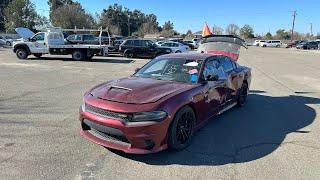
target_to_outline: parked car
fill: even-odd
[[[178,42],[187,46],[190,46],[188,47],[192,50],[195,49],[195,46],[192,44],[187,43],[180,39],[169,39],[169,40],[174,42]]]
[[[183,44],[176,42],[165,42],[160,45],[162,47],[167,47],[171,49],[173,51],[171,52],[177,53],[188,52],[190,50],[189,46],[187,46]]]
[[[12,46],[13,42],[13,39],[9,38],[11,37],[0,36],[0,44],[8,46]]]
[[[153,58],[157,56],[165,54],[172,53],[172,52],[171,48],[160,47],[156,45],[153,41],[144,39],[127,39],[120,45],[119,50],[120,54],[121,54],[126,57],[130,58],[135,57],[144,57]]]
[[[280,40],[268,40],[270,41],[262,42],[259,43],[261,47],[281,47],[282,43]]]
[[[296,48],[299,49],[318,49],[318,42],[314,41],[310,41],[306,42],[303,42],[297,45]]]
[[[256,46],[260,46],[260,42],[261,43],[267,42],[264,40],[255,40],[253,44],[251,45]]]
[[[81,135],[91,141],[103,146],[129,153],[141,154],[158,152],[167,148],[181,150],[187,147],[190,143],[194,132],[213,117],[218,115],[237,105],[241,108],[245,103],[248,95],[251,79],[251,69],[240,65],[228,55],[238,50],[237,46],[245,46],[244,41],[237,36],[208,36],[198,47],[211,53],[220,48],[218,55],[203,53],[180,53],[163,55],[150,61],[130,77],[109,81],[94,87],[84,95],[84,101],[80,109]],[[223,47],[229,47],[228,43],[231,47],[222,50]],[[224,51],[228,56],[223,55]]]
[[[250,68],[241,66],[226,56],[220,55],[213,55],[201,53],[180,53],[176,54],[170,54],[155,58],[145,65],[133,75],[129,77],[106,82],[93,88],[84,95],[84,102],[80,109],[80,119],[81,127],[80,134],[87,139],[105,147],[123,151],[127,153],[143,154],[158,152],[167,148],[177,150],[181,150],[187,147],[190,143],[193,135],[205,122],[231,108],[237,105],[240,107],[244,105],[248,95],[251,78],[251,72]]]
[[[198,39],[194,39],[192,40],[186,40],[184,41],[185,43],[190,44],[196,49],[199,47],[199,40]]]
[[[304,41],[292,41],[294,42],[289,42],[286,46],[286,48],[291,48],[295,47],[299,44],[303,42],[306,42]]]
[[[123,40],[114,40],[113,42],[113,46],[108,47],[109,52],[119,52],[119,47],[123,42]]]
[[[75,34],[68,36],[66,39],[66,41],[72,44],[93,44],[98,45],[99,43],[99,38],[91,34]]]

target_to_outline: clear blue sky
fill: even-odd
[[[297,9],[296,28],[297,31],[305,33],[310,32],[310,23],[313,23],[313,31],[315,35],[318,31],[320,33],[320,0],[310,0],[306,1],[300,0],[270,0],[266,1],[232,0],[223,1],[209,0],[196,1],[176,0],[161,0],[157,1],[147,0],[78,0],[87,11],[93,14],[99,13],[110,5],[117,3],[131,9],[138,9],[145,13],[153,13],[157,15],[160,25],[169,20],[173,22],[177,31],[184,33],[190,28],[193,32],[201,30],[205,21],[211,26],[216,25],[225,28],[228,24],[233,23],[240,25],[249,24],[254,28],[255,33],[261,34],[269,31],[273,34],[278,28],[290,29],[292,22],[292,11]],[[48,16],[48,10],[49,8],[46,0],[32,0],[40,14]]]

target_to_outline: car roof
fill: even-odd
[[[212,57],[215,56],[215,55],[203,53],[171,53],[173,54],[168,54],[160,56],[160,57],[165,58],[181,58],[185,59],[198,60],[204,60],[208,58],[208,57]]]

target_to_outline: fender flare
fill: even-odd
[[[31,52],[29,48],[26,44],[18,44],[16,45],[15,45],[13,49],[14,53],[16,53],[17,49],[25,49],[27,51],[28,55],[31,55]]]

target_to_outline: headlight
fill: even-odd
[[[150,121],[160,121],[164,119],[165,117],[166,119],[167,113],[163,111],[153,111],[151,112],[142,112],[134,113],[131,119],[132,122]]]
[[[166,50],[167,53],[171,53],[171,50],[169,49]]]

